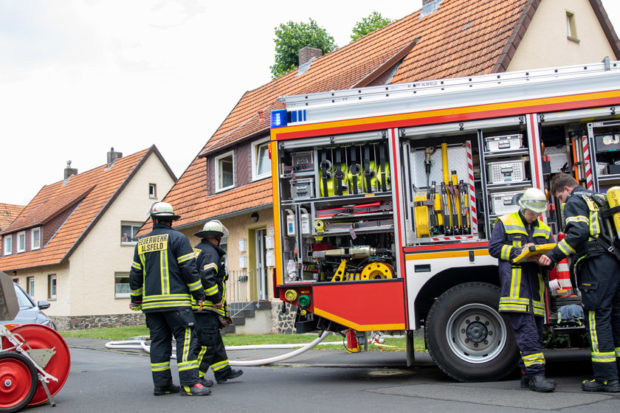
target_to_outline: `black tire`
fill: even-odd
[[[499,288],[491,284],[479,282],[469,282],[452,287],[441,295],[432,306],[427,317],[425,329],[426,341],[431,357],[444,373],[459,381],[492,381],[502,379],[512,372],[517,365],[519,354],[512,329],[497,310],[499,299]]]
[[[0,412],[16,412],[27,406],[34,397],[38,384],[38,375],[33,363],[21,354],[10,351],[0,352],[0,385],[7,387],[1,391],[4,395],[3,400],[0,400]]]

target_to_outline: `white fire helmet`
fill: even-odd
[[[156,202],[152,204],[150,211],[150,216],[160,219],[167,220],[165,219],[172,220],[176,220],[180,218],[180,216],[174,214],[173,208],[171,204],[164,202]]]
[[[218,220],[210,220],[204,224],[202,231],[200,231],[194,234],[196,237],[203,238],[214,238],[220,240],[224,237],[227,237],[229,234],[229,232],[225,226]]]
[[[530,210],[537,213],[544,213],[547,209],[547,200],[546,196],[543,191],[537,188],[528,188],[521,197],[518,202],[519,206],[524,209]]]

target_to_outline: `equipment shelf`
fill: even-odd
[[[487,159],[495,158],[512,157],[523,155],[527,155],[530,153],[529,152],[528,148],[521,148],[523,149],[513,150],[502,151],[490,152],[484,152],[483,156]]]
[[[487,184],[486,186],[488,191],[498,191],[502,190],[504,191],[523,188],[532,186],[532,180],[525,180],[527,181],[511,182],[506,182],[494,184]]]

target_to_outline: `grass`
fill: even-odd
[[[272,344],[285,344],[308,343],[316,338],[317,334],[271,334],[255,335],[227,334],[222,337],[226,346],[230,346]],[[145,326],[126,326],[115,328],[97,328],[85,330],[79,330],[59,331],[64,338],[80,338],[103,339],[113,341],[119,341],[128,340],[132,337],[143,336],[149,336],[149,329]],[[406,343],[404,337],[396,337],[384,336],[385,340],[385,346],[368,345],[370,351],[406,351]],[[330,345],[322,345],[315,347],[315,349],[328,350],[344,350],[343,339],[340,335],[335,334],[327,337],[323,342],[337,342],[340,344]],[[416,351],[425,351],[424,346],[423,339],[417,337],[414,342]]]

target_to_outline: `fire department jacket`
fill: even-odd
[[[557,262],[571,255],[575,255],[573,265],[575,265],[587,256],[592,257],[605,253],[605,250],[592,241],[601,236],[601,223],[598,208],[591,199],[592,192],[585,190],[582,186],[578,186],[573,189],[564,206],[565,228],[566,237],[553,250],[546,254],[552,261]]]
[[[152,232],[140,238],[135,248],[130,277],[131,301],[136,304],[140,303],[144,312],[167,311],[191,307],[191,296],[198,300],[205,299],[197,269],[193,250],[187,238],[182,234],[165,225],[156,224]]]
[[[490,255],[498,259],[499,273],[501,290],[499,306],[499,312],[532,313],[537,316],[545,316],[544,293],[545,286],[541,271],[538,264],[531,262],[517,264],[512,260],[521,253],[522,246],[528,243],[541,244],[553,242],[550,228],[543,221],[537,220],[533,224],[528,224],[518,211],[499,218],[492,233],[489,245]]]
[[[202,311],[212,311],[223,316],[228,316],[227,307],[225,301],[225,285],[227,278],[225,263],[225,258],[226,252],[218,246],[205,239],[203,239],[200,243],[195,246],[194,250],[197,255],[197,265],[206,297],[203,306]],[[195,312],[198,310],[199,303],[193,300],[191,305]],[[217,309],[214,305],[220,302],[224,303],[221,309]]]

